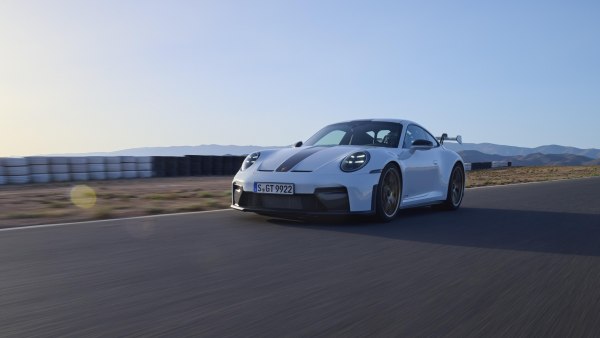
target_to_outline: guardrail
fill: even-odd
[[[164,156],[146,157],[118,156],[103,157],[99,156],[83,157],[43,157],[39,156],[19,158],[0,158],[0,185],[9,184],[43,183],[56,182],[123,179],[161,177],[223,175],[234,175],[241,166],[245,156],[209,156],[189,155],[184,157]]]

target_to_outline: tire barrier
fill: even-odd
[[[120,157],[121,165],[122,177],[125,178],[136,178],[138,177],[137,168],[137,162],[134,156],[122,156]]]
[[[223,171],[222,174],[225,175],[231,175],[234,173],[233,170],[233,156],[222,156],[223,167]]]
[[[30,182],[31,180],[29,171],[29,167],[25,158],[3,158],[3,163],[6,180],[8,184],[25,184]]]
[[[165,177],[166,170],[165,169],[165,162],[163,158],[164,157],[160,157],[156,156],[152,158],[152,175],[155,177]]]
[[[87,171],[89,174],[89,180],[106,180],[106,169],[104,157],[96,156],[91,156],[86,158],[87,162]]]
[[[242,165],[245,156],[213,156],[189,155],[184,157],[164,156],[149,157],[117,156],[104,157],[100,156],[78,157],[47,157],[37,156],[22,158],[0,158],[0,185],[9,184],[40,183],[116,179],[127,178],[175,177],[194,176],[225,175],[229,176],[234,175]]]
[[[86,181],[90,179],[88,164],[86,157],[70,157],[69,160],[69,169],[71,177],[71,180],[76,181]]]
[[[508,161],[494,161],[492,162],[481,162],[465,163],[465,169],[466,171],[473,170],[479,170],[490,169],[495,168],[510,167],[512,166],[512,162]]]
[[[5,176],[5,170],[3,165],[3,161],[4,160],[0,159],[0,185],[5,185],[7,182],[7,180]]]
[[[122,178],[121,162],[121,158],[118,156],[115,156],[111,157],[105,157],[105,161],[106,175],[107,179],[118,179]]]
[[[136,165],[137,177],[142,178],[148,178],[152,177],[152,157],[147,156],[143,157],[135,157]]]
[[[170,157],[163,157],[165,165],[165,176],[168,177],[174,177],[178,176],[178,158],[169,156]]]
[[[213,175],[223,175],[223,156],[211,156],[212,158],[213,165],[211,173]]]
[[[177,160],[177,176],[191,176],[190,159],[186,157],[178,157]]]
[[[195,155],[187,155],[186,158],[189,158],[190,168],[190,175],[193,176],[201,176],[203,172],[202,161],[203,156]]]
[[[29,166],[30,178],[32,183],[47,183],[51,182],[52,178],[50,172],[49,159],[46,157],[34,156],[36,157],[26,157],[27,162]]]
[[[69,158],[65,157],[50,157],[49,159],[50,169],[51,181],[56,182],[66,182],[71,180],[69,165]]]

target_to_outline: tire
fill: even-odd
[[[68,163],[69,162],[67,157],[50,157],[49,159],[49,163],[53,165],[67,165]]]
[[[105,164],[101,163],[91,163],[89,164],[88,165],[88,172],[105,172],[106,169]]]
[[[30,183],[30,176],[28,175],[21,175],[17,176],[7,176],[8,183],[11,184],[25,184]]]
[[[55,182],[66,182],[71,180],[70,175],[69,173],[53,173],[51,174],[52,178],[52,181]]]
[[[150,162],[146,162],[148,163],[137,163],[136,170],[141,171],[151,171],[152,169],[152,163]]]
[[[110,180],[121,179],[122,177],[122,172],[118,171],[116,172],[106,172],[106,178]]]
[[[73,173],[87,173],[88,171],[88,165],[86,164],[71,164],[70,167],[70,172]]]
[[[93,180],[106,180],[107,178],[107,176],[105,172],[91,172],[90,175],[90,179]]]
[[[464,196],[465,182],[465,172],[461,164],[457,163],[454,167],[450,176],[448,184],[447,199],[438,207],[444,210],[455,210],[459,208],[462,202]]]
[[[379,221],[388,222],[394,219],[397,215],[400,209],[400,204],[402,193],[402,179],[398,167],[392,164],[388,164],[382,171],[376,191],[376,201],[375,206],[376,216]]]
[[[49,183],[51,180],[51,175],[46,173],[47,174],[41,173],[43,174],[34,174],[30,175],[32,183]]]
[[[72,165],[86,165],[87,163],[87,158],[85,157],[70,157],[68,160],[69,164]]]
[[[122,164],[121,162],[121,170],[124,171],[134,171],[138,168],[136,168],[136,163],[127,162],[123,162]]]
[[[71,180],[74,181],[88,181],[89,179],[89,174],[84,172],[85,173],[71,173]]]
[[[30,174],[49,174],[49,166],[47,165],[31,165],[29,166],[30,172]]]
[[[31,157],[26,157],[27,162],[30,166],[33,165],[48,165],[49,163],[49,161],[47,157],[33,156]]]
[[[50,165],[50,170],[51,174],[64,174],[69,173],[69,166],[66,164],[54,164]]]
[[[28,165],[27,160],[24,158],[4,158],[3,162],[3,166],[6,167],[24,167]]]
[[[108,172],[119,172],[122,170],[121,165],[120,163],[107,163],[105,166],[105,170]]]
[[[137,174],[138,172],[138,177],[141,178],[148,178],[152,177],[152,171],[138,171]]]
[[[29,175],[29,167],[27,166],[16,166],[12,167],[6,167],[5,170],[7,176],[24,176]]]
[[[135,158],[135,162],[139,164],[144,163],[152,163],[152,157],[148,156],[140,156]]]
[[[104,164],[105,162],[104,157],[98,156],[91,156],[87,157],[87,163],[90,164]]]
[[[120,166],[121,161],[120,157],[116,156],[113,156],[109,157],[105,157],[105,164],[119,164]]]

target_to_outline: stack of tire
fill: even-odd
[[[87,162],[87,167],[90,180],[106,180],[107,178],[106,170],[105,161],[104,157],[96,156],[91,156],[86,158]]]
[[[51,178],[53,182],[66,182],[71,180],[69,165],[69,158],[65,157],[49,157],[50,170]]]
[[[111,157],[105,157],[106,177],[110,180],[115,179],[119,179],[123,177],[122,173],[121,164],[121,158],[117,156],[113,156]]]
[[[190,176],[191,172],[191,163],[190,158],[186,157],[176,157],[177,165],[177,171],[176,176]]]
[[[137,169],[137,165],[136,158],[132,156],[120,156],[121,164],[122,178],[137,178],[138,176]]]
[[[85,181],[89,180],[89,176],[87,162],[87,157],[70,157],[69,160],[71,179],[73,181]]]
[[[7,181],[5,174],[5,170],[3,164],[3,160],[4,159],[0,158],[0,185],[4,185],[8,182]]]
[[[190,168],[190,175],[193,176],[199,176],[203,174],[202,163],[202,158],[204,157],[197,155],[186,155],[186,158],[189,158]]]
[[[4,170],[6,178],[7,183],[12,184],[24,184],[30,182],[29,169],[26,158],[4,158],[3,160]]]
[[[26,159],[29,166],[30,176],[31,182],[36,183],[46,183],[51,182],[52,178],[50,173],[49,158],[45,157],[36,156],[34,157],[27,157]]]
[[[216,156],[203,156],[202,159],[202,175],[212,175],[213,170],[214,158]]]
[[[146,156],[144,157],[137,157],[136,159],[136,163],[137,177],[142,178],[148,178],[152,177],[152,157]]]

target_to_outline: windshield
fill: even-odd
[[[402,129],[402,124],[391,122],[363,121],[353,121],[351,122],[339,123],[327,126],[319,131],[305,142],[304,145],[315,146],[355,145],[377,146],[394,148],[398,147],[399,140]]]

